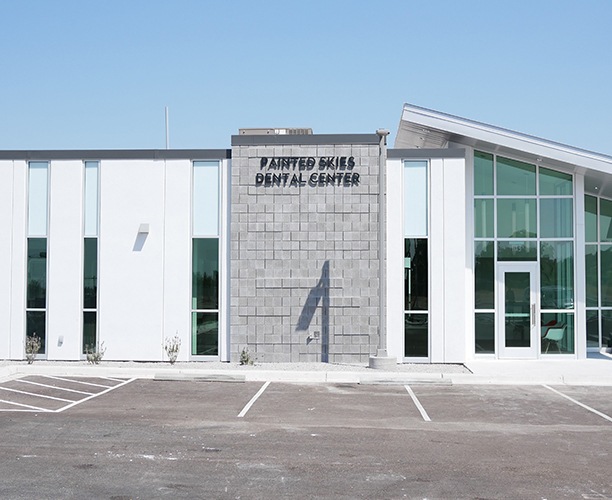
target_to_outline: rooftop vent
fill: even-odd
[[[311,128],[246,128],[242,129],[242,127],[239,131],[239,135],[312,135],[313,133]]]

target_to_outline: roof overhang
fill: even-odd
[[[585,191],[612,198],[612,157],[546,140],[536,137],[442,113],[405,103],[395,142],[395,148],[441,148],[456,147],[461,145],[518,158],[572,173],[583,173],[585,177]]]

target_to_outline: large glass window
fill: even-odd
[[[474,265],[475,295],[475,353],[495,353],[496,303],[496,263],[511,261],[540,262],[540,302],[542,317],[555,316],[558,322],[564,321],[564,340],[560,347],[549,338],[542,346],[542,354],[574,353],[574,192],[573,175],[511,158],[475,151],[474,156]],[[591,287],[598,278],[597,272],[598,267],[596,258],[590,265]],[[605,227],[608,220],[599,223]],[[592,218],[597,219],[597,210]]]
[[[404,334],[404,356],[411,358],[427,358],[429,354],[429,316],[428,312],[429,302],[428,233],[428,165],[427,161],[404,161],[404,168],[404,281],[405,285],[404,298],[405,325]]]
[[[98,286],[98,242],[99,212],[99,161],[85,161],[84,166],[84,217],[83,232],[84,236],[83,253],[83,287],[82,340],[82,355],[99,349],[97,330]]]
[[[47,246],[48,216],[48,162],[29,162],[28,167],[28,203],[27,276],[26,299],[26,336],[35,336],[39,338],[41,344],[38,354],[46,354],[46,315],[47,293],[47,261],[48,257]]]
[[[191,356],[219,356],[219,318],[220,296],[219,271],[220,267],[219,254],[219,161],[194,161],[193,165],[192,208],[192,279],[191,302]]]
[[[219,297],[219,263],[218,238],[194,238],[192,253],[192,355],[218,355],[218,319]]]

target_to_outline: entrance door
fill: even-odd
[[[539,346],[537,275],[538,268],[536,262],[505,262],[498,264],[498,295],[498,308],[497,341],[499,358],[516,359],[537,359]]]

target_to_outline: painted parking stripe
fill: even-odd
[[[405,388],[412,399],[415,405],[419,411],[424,421],[430,422],[431,420],[426,411],[420,402],[411,388],[407,385],[405,385]]]
[[[74,379],[69,379],[55,376],[45,375],[40,375],[43,377],[56,380],[69,382],[77,384],[81,384],[86,385],[103,388],[108,388],[113,386],[98,384],[78,380]]]
[[[121,379],[110,377],[103,377],[99,376],[95,378],[97,378],[101,379],[106,380],[117,382],[125,382],[125,379]]]
[[[609,416],[574,399],[567,395],[566,395],[559,391],[547,385],[542,386],[561,396],[576,404],[593,413],[611,422],[612,422],[612,417]]]
[[[72,400],[71,400],[40,394],[24,391],[3,387],[0,386],[0,390],[2,390],[17,393],[35,397],[50,399],[70,403],[74,401]]]
[[[270,381],[267,381],[251,399],[238,415],[237,417],[239,418],[244,417],[251,407],[271,383]]]
[[[92,399],[99,396],[103,395],[134,381],[137,378],[132,378],[128,380],[125,380],[121,383],[107,389],[98,393],[92,394],[88,397],[75,401],[70,404],[53,411],[56,413],[60,413],[77,405],[83,403]]]
[[[43,408],[42,408],[24,404],[4,400],[0,400],[0,403],[3,403],[11,405],[15,405],[20,407],[29,408],[31,412],[32,411],[48,412],[51,411]],[[14,410],[1,410],[4,411],[16,411]]]
[[[86,395],[94,395],[95,393],[80,391],[57,386],[39,383],[23,379],[17,379],[14,381],[18,382],[30,384],[43,387],[59,390],[76,393]]]

